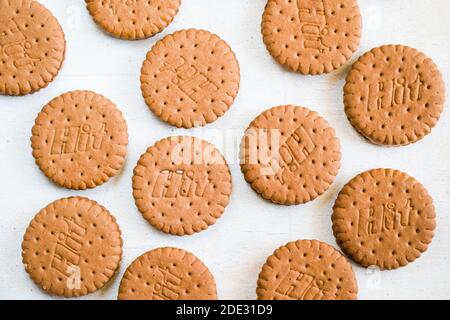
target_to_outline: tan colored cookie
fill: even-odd
[[[188,235],[204,230],[217,221],[221,216],[230,199],[232,184],[231,174],[225,159],[219,151],[211,144],[198,138],[183,136],[162,139],[148,149],[140,158],[134,170],[134,174],[132,183],[135,202],[142,215],[158,230],[175,235]]]
[[[358,48],[360,39],[362,26],[360,12],[356,0],[269,0],[265,8],[262,20],[262,29],[263,39],[270,54],[281,64],[290,70],[304,74],[314,75],[331,72],[344,64]]]
[[[53,14],[37,1],[27,0],[0,0],[0,94],[13,95],[23,95],[35,92],[47,86],[57,75],[62,65],[65,54],[65,39],[63,31]]]
[[[256,292],[258,300],[352,300],[357,298],[357,285],[355,275],[349,262],[343,255],[328,244],[315,240],[299,240],[294,242],[290,242],[276,250],[267,260],[263,266],[258,279]]]
[[[83,197],[70,197],[57,200],[41,210],[32,220],[25,233],[22,244],[22,255],[25,268],[35,283],[49,293],[61,296],[70,297],[82,296],[102,288],[113,277],[121,262],[122,248],[121,233],[115,219],[105,208],[94,201]]]
[[[393,145],[404,145],[418,141],[428,134],[438,121],[444,106],[445,96],[445,86],[440,72],[432,60],[417,50],[406,46],[398,45],[387,45],[373,49],[362,56],[354,64],[347,77],[344,89],[344,103],[347,116],[354,128],[370,141],[376,144]]]
[[[271,108],[262,113],[251,123],[246,131],[241,143],[241,169],[252,188],[264,198],[278,204],[301,204],[313,200],[326,191],[334,180],[340,167],[340,141],[336,138],[334,129],[330,127],[326,120],[313,111],[306,108],[288,105]]]
[[[128,139],[126,123],[121,113],[111,101],[100,95],[90,91],[73,91],[61,95],[50,101],[42,110],[37,117],[33,126],[31,139],[33,152],[37,164],[47,177],[60,186],[73,189],[81,189],[92,188],[102,184],[117,173],[122,167],[125,161]]]
[[[423,186],[413,178],[398,170],[386,169],[374,169],[360,174],[347,183],[340,193],[334,205],[332,218],[333,224],[333,231],[338,243],[347,254],[351,256],[353,260],[366,267],[375,265],[382,269],[393,269],[404,266],[418,258],[422,252],[426,251],[433,238],[435,226],[435,211],[432,200]]]
[[[125,272],[120,284],[118,296],[118,300],[213,300],[217,299],[216,285],[213,276],[205,265],[193,254],[178,248],[166,247],[152,250],[142,255],[132,262]]]
[[[240,74],[239,65],[233,52],[227,43],[208,31],[190,29],[178,31],[158,41],[148,53],[141,70],[141,89],[146,103],[155,114],[164,121],[174,126],[188,128],[205,125],[214,121],[225,113],[232,104],[238,92],[240,81]]]
[[[178,12],[181,0],[85,0],[88,11],[98,25],[107,32],[116,37],[129,40],[144,39],[152,36],[160,32],[170,24]]]

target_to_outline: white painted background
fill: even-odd
[[[51,298],[33,283],[25,272],[21,260],[21,243],[23,234],[34,213],[57,198],[73,195],[87,196],[106,206],[116,217],[123,233],[124,254],[120,272],[108,287],[87,297],[91,299],[115,299],[120,279],[127,265],[138,255],[158,246],[177,246],[193,252],[204,261],[215,277],[220,299],[254,299],[257,276],[261,266],[274,249],[291,240],[310,238],[322,240],[336,246],[331,230],[331,207],[338,191],[353,176],[364,170],[376,167],[392,167],[406,171],[424,184],[434,199],[437,212],[437,231],[431,247],[420,259],[404,268],[375,275],[355,265],[361,299],[450,298],[450,137],[450,112],[446,109],[431,135],[414,145],[398,148],[388,148],[371,145],[356,133],[345,118],[342,102],[342,89],[345,76],[351,64],[359,55],[375,46],[391,43],[407,44],[423,51],[433,58],[443,72],[446,82],[450,84],[450,0],[359,0],[364,26],[360,49],[342,69],[327,75],[310,77],[288,72],[275,63],[265,49],[260,34],[260,20],[266,0],[183,0],[179,13],[169,27],[154,38],[133,42],[115,39],[103,33],[92,21],[85,8],[83,0],[41,0],[58,18],[66,34],[67,52],[62,71],[49,87],[37,93],[23,97],[0,97],[0,298]],[[342,167],[335,182],[326,194],[309,204],[289,207],[274,205],[262,200],[246,183],[231,152],[226,151],[233,177],[233,192],[230,204],[216,224],[200,234],[180,238],[158,232],[143,219],[135,206],[131,191],[132,170],[142,152],[157,140],[175,133],[202,135],[213,135],[231,129],[242,131],[255,116],[269,107],[290,103],[311,107],[326,118],[336,130],[342,145]],[[158,120],[148,109],[140,93],[139,82],[140,67],[146,53],[158,39],[176,30],[190,27],[206,29],[218,34],[229,43],[237,55],[241,68],[241,88],[236,102],[224,116],[201,132],[174,129]],[[78,192],[62,189],[52,184],[34,164],[29,141],[31,128],[38,112],[50,99],[64,92],[76,89],[89,89],[105,95],[117,104],[126,118],[129,129],[129,156],[123,172],[105,184],[92,190]]]

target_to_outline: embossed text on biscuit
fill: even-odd
[[[312,139],[306,130],[303,126],[299,126],[286,141],[280,148],[280,155],[282,171],[287,170],[290,172],[296,172],[304,161],[305,161],[315,148],[315,145]],[[281,181],[285,182],[281,174],[276,177]]]
[[[303,48],[308,49],[314,49],[321,53],[327,53],[330,51],[330,47],[326,46],[323,42],[323,37],[328,34],[327,20],[325,6],[323,0],[297,0],[298,13],[301,26]]]
[[[314,276],[297,271],[291,269],[282,280],[278,286],[275,290],[275,294],[283,298],[286,298],[294,300],[311,299],[319,300],[323,298],[328,292],[323,288],[324,284],[323,280],[317,280]]]
[[[207,173],[202,171],[197,172],[193,170],[163,170],[159,172],[155,182],[151,191],[151,196],[155,198],[166,198],[187,197],[191,197],[195,196],[200,197],[204,195],[206,187],[209,181]]]
[[[168,72],[172,74],[171,83],[176,86],[188,97],[194,102],[198,103],[204,99],[212,96],[219,88],[208,75],[208,67],[198,62],[194,64],[187,61],[182,57],[164,62],[163,67],[159,70],[162,72]]]
[[[154,286],[154,290],[153,295],[154,295],[154,299],[159,300],[174,300],[178,299],[180,295],[181,285],[182,279],[171,271],[170,268],[165,268],[157,265],[156,272],[156,282]]]
[[[396,77],[389,79],[381,79],[377,82],[368,84],[366,89],[368,94],[367,103],[366,107],[368,111],[372,111],[390,108],[392,107],[401,106],[414,102],[420,101],[422,94],[425,85],[420,75],[417,75],[411,82],[405,77]]]
[[[289,172],[294,172],[298,170],[302,164],[314,150],[316,147],[310,135],[303,126],[299,126],[289,137],[287,140],[280,145],[281,134],[279,129],[250,129],[246,131],[245,141],[247,149],[247,153],[244,160],[246,164],[257,164],[261,166],[261,175],[272,175],[283,184],[284,182],[283,174]]]
[[[66,276],[70,276],[69,269],[70,266],[78,266],[81,258],[81,252],[83,245],[83,237],[85,236],[87,229],[74,218],[63,217],[67,229],[57,235],[57,242],[53,251],[50,267]]]
[[[59,155],[90,151],[100,150],[107,133],[106,128],[106,123],[103,123],[99,128],[95,128],[88,124],[78,125],[80,126],[70,126],[61,128],[53,129],[51,133],[51,149],[50,151],[52,155]]]
[[[283,174],[290,172],[296,172],[300,167],[302,163],[306,160],[316,147],[310,135],[303,126],[299,126],[283,143],[280,143],[281,135],[278,129],[251,129],[247,131],[246,140],[248,144],[249,153],[246,159],[246,164],[258,164],[262,167],[261,172],[262,175],[274,175],[277,180],[284,184],[284,179]]]
[[[399,206],[394,201],[360,210],[358,213],[358,236],[362,236],[378,234],[385,232],[390,232],[398,230],[403,227],[407,227],[411,225],[411,217],[414,209],[411,203],[408,199],[404,205]]]
[[[35,67],[37,63],[41,61],[41,57],[33,57],[30,51],[32,49],[33,45],[32,41],[28,40],[23,32],[22,27],[13,19],[6,21],[0,21],[0,51],[3,56],[7,57],[12,58],[14,66],[17,68],[28,67]]]

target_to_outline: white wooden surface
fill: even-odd
[[[423,51],[433,58],[443,72],[446,82],[450,84],[450,0],[359,0],[364,26],[361,46],[351,61],[341,69],[328,75],[308,77],[288,72],[275,63],[266,51],[260,35],[260,20],[266,0],[184,0],[175,21],[162,33],[151,39],[133,42],[114,39],[98,29],[87,13],[82,0],[41,0],[58,18],[66,34],[67,54],[62,71],[49,87],[35,94],[22,97],[0,97],[0,298],[51,298],[33,284],[25,272],[21,260],[21,240],[27,225],[37,211],[53,200],[70,195],[88,196],[106,206],[117,218],[123,232],[124,254],[120,272],[107,288],[87,297],[91,299],[112,299],[116,297],[119,281],[127,265],[141,253],[159,246],[176,246],[192,251],[209,266],[216,279],[219,297],[223,299],[255,299],[256,280],[261,266],[274,249],[288,241],[305,238],[320,239],[336,246],[331,230],[331,206],[340,188],[357,173],[375,167],[391,167],[403,170],[414,176],[425,185],[434,199],[437,212],[437,231],[431,247],[420,259],[404,268],[379,274],[354,265],[359,284],[359,299],[450,298],[450,140],[448,132],[450,128],[450,110],[445,110],[440,121],[431,134],[422,141],[407,147],[387,148],[374,146],[362,139],[352,128],[346,119],[342,103],[342,86],[350,65],[359,55],[375,46],[391,43],[407,44]],[[320,113],[334,126],[342,144],[342,167],[336,181],[325,195],[306,205],[286,207],[273,205],[263,200],[253,192],[244,180],[231,147],[226,153],[233,175],[233,193],[231,201],[222,218],[206,231],[192,236],[179,238],[158,232],[143,219],[135,206],[131,192],[131,177],[133,168],[140,154],[158,139],[176,133],[204,135],[212,142],[224,137],[224,133],[241,132],[256,115],[269,107],[286,103],[308,106]],[[139,82],[140,67],[146,53],[158,39],[176,30],[190,27],[203,28],[218,34],[232,46],[241,64],[241,86],[238,98],[226,115],[201,131],[177,130],[159,121],[147,108],[140,93]],[[29,139],[35,117],[45,103],[55,96],[73,89],[90,89],[106,95],[122,109],[129,126],[129,156],[123,173],[106,184],[93,190],[76,192],[56,187],[38,169],[31,154]],[[217,141],[217,146],[224,151],[223,145]]]

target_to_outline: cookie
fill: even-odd
[[[171,23],[178,12],[181,0],[85,0],[88,11],[97,25],[107,32],[116,37],[129,40],[145,39],[159,33]]]
[[[433,238],[435,226],[435,211],[432,200],[423,186],[413,178],[401,171],[389,169],[374,169],[360,174],[347,183],[339,194],[334,205],[332,218],[333,226],[333,231],[338,243],[347,254],[355,261],[365,267],[372,266],[377,266],[381,269],[393,269],[404,266],[418,258],[422,252],[426,251]]]
[[[417,141],[429,134],[439,119],[443,109],[445,98],[445,86],[440,72],[432,60],[417,50],[403,45],[386,45],[374,49],[366,53],[356,61],[346,79],[346,84],[344,88],[344,97],[345,111],[350,122],[357,131],[370,141],[376,144],[397,146],[409,144]]]
[[[65,39],[63,31],[53,14],[37,1],[27,0],[14,1],[6,0],[0,0],[0,94],[13,95],[13,96],[29,94],[46,87],[56,76],[62,66],[65,54]]]
[[[258,300],[353,300],[357,298],[357,285],[355,275],[350,264],[345,257],[331,246],[325,243],[315,240],[299,240],[294,242],[290,242],[276,250],[267,260],[263,266],[258,279],[256,292]]]
[[[76,297],[88,294],[100,289],[113,277],[121,262],[122,248],[121,233],[115,219],[105,208],[94,201],[83,197],[70,197],[57,200],[41,210],[34,218],[26,230],[22,244],[22,255],[25,268],[35,283],[50,294],[68,297]]]
[[[291,70],[303,74],[315,75],[330,72],[342,66],[358,48],[360,40],[362,25],[360,13],[356,0],[269,0],[265,8],[262,20],[262,31],[264,43],[270,53],[278,63]]]
[[[314,199],[325,192],[334,180],[340,167],[340,141],[336,138],[334,129],[330,127],[326,120],[313,111],[303,107],[287,105],[272,108],[264,112],[251,122],[242,140],[240,153],[241,169],[247,182],[251,184],[252,188],[264,198],[278,204],[288,205],[305,203]]]
[[[237,95],[240,82],[240,69],[234,53],[227,43],[208,31],[190,29],[178,31],[158,41],[148,53],[141,69],[141,89],[146,103],[154,114],[164,121],[174,126],[188,128],[205,125],[214,121],[228,110]]]
[[[92,188],[102,184],[118,173],[125,161],[128,139],[126,123],[121,113],[111,101],[100,95],[90,91],[73,91],[61,95],[50,101],[37,116],[32,131],[31,143],[36,163],[47,177],[60,186],[72,189],[81,189]]]
[[[204,230],[217,221],[221,216],[230,199],[232,187],[231,173],[224,157],[212,144],[197,138],[184,136],[162,139],[148,149],[140,158],[135,168],[132,181],[133,193],[137,207],[145,219],[149,221],[158,230],[175,235],[188,235]]]
[[[176,248],[166,247],[152,250],[142,255],[132,262],[125,272],[120,284],[118,296],[118,300],[213,300],[217,299],[216,285],[213,276],[205,265],[196,256],[189,252]]]

